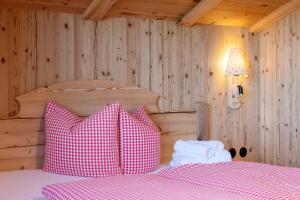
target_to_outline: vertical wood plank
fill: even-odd
[[[162,93],[161,99],[162,97],[162,103],[164,110],[164,111],[168,112],[172,111],[172,101],[170,97],[171,97],[172,93],[171,87],[172,79],[172,48],[173,28],[173,23],[169,21],[163,21],[162,34],[162,44],[163,48],[162,53],[162,61],[163,69],[162,76],[163,80]]]
[[[259,70],[260,93],[259,98],[260,96],[259,102],[260,108],[259,106],[260,120],[259,132],[260,134],[258,146],[260,148],[258,149],[259,153],[259,157],[258,158],[260,162],[264,162],[266,160],[265,151],[265,111],[266,113],[265,106],[265,102],[266,104],[264,89],[265,89],[266,81],[265,73],[264,73],[266,66],[266,47],[267,41],[266,32],[264,33],[259,34],[259,44],[261,45],[260,50],[260,66]]]
[[[9,82],[9,111],[11,116],[16,114],[18,107],[17,103],[15,101],[15,97],[26,92],[36,88],[36,24],[35,13],[29,11],[15,10],[10,12],[9,19],[10,23],[9,24],[10,35],[8,40],[9,44],[9,48],[7,49],[9,54],[8,61],[9,59],[9,74],[8,78]]]
[[[179,111],[183,105],[183,79],[184,75],[183,66],[183,37],[182,32],[183,34],[183,28],[180,26],[175,25],[177,24],[172,24],[172,33],[171,54],[171,65],[169,69],[171,73],[170,92],[171,109],[174,111]]]
[[[293,55],[294,69],[294,77],[295,84],[294,91],[295,93],[294,98],[293,119],[294,123],[294,127],[292,139],[293,144],[292,153],[294,162],[293,165],[296,166],[300,166],[300,145],[299,147],[300,141],[300,137],[299,133],[300,125],[300,86],[299,88],[300,83],[300,79],[296,77],[300,77],[300,26],[298,25],[300,22],[300,11],[299,9],[294,12],[292,27],[294,27],[293,32],[293,42],[292,40],[294,47]]]
[[[4,118],[8,116],[9,114],[9,108],[8,110],[9,100],[8,98],[9,82],[8,78],[9,74],[9,58],[7,48],[8,50],[9,44],[9,22],[9,12],[6,10],[1,9],[3,10],[0,10],[0,45],[1,43],[0,52],[0,103],[0,118]]]
[[[141,29],[141,20],[132,18],[133,19],[128,19],[127,24],[127,65],[128,63],[127,70],[128,78],[126,82],[130,84],[130,85],[134,85],[137,86],[138,84],[138,77],[140,69],[141,63],[141,47],[140,49],[141,35],[140,33]]]
[[[112,22],[112,34],[113,38],[112,43],[112,53],[111,58],[112,60],[110,64],[108,72],[109,73],[111,74],[111,80],[126,83],[128,79],[127,60],[127,19],[125,18],[114,18]]]
[[[240,116],[240,120],[243,121],[243,125],[245,141],[245,144],[249,152],[246,160],[250,161],[259,162],[260,160],[259,155],[260,147],[259,149],[260,123],[259,115],[260,107],[259,103],[260,99],[259,91],[260,85],[260,77],[259,52],[260,54],[259,47],[259,38],[258,34],[251,34],[246,30],[244,28],[243,32],[245,48],[248,53],[247,57],[248,69],[248,77],[246,80],[246,95],[245,110],[245,114]]]
[[[74,18],[75,22],[74,24],[75,32],[74,30],[75,36],[74,38],[75,42],[74,46],[75,54],[74,52],[75,60],[75,79],[78,80],[91,80],[95,79],[96,61],[96,45],[95,47],[96,41],[95,42],[96,36],[96,22],[84,21],[83,21],[81,16],[79,15],[75,15]]]
[[[289,79],[290,79],[289,88],[289,92],[290,100],[289,104],[290,110],[290,115],[289,117],[290,123],[289,127],[291,135],[290,136],[290,158],[289,166],[298,166],[299,160],[298,147],[298,131],[299,109],[299,101],[297,93],[297,89],[299,84],[298,78],[294,75],[300,74],[299,73],[297,69],[297,54],[299,55],[298,48],[297,50],[297,45],[299,45],[299,42],[297,41],[299,37],[297,33],[299,29],[297,25],[299,21],[297,17],[297,12],[292,12],[294,13],[291,13],[289,18],[290,22],[290,28],[289,39],[290,37],[289,44],[290,53],[289,51],[290,70]]]
[[[277,50],[276,59],[277,59],[278,71],[277,87],[278,91],[278,131],[280,143],[278,143],[278,160],[279,164],[287,165],[289,161],[289,154],[290,142],[289,121],[289,106],[288,108],[289,93],[288,89],[289,85],[289,81],[287,78],[290,72],[290,66],[287,59],[289,59],[288,55],[290,50],[286,38],[288,38],[289,28],[286,20],[281,20],[278,24],[277,39],[276,43],[281,44]]]
[[[75,37],[74,30],[74,15],[64,14],[57,14],[55,17],[55,53],[55,69],[56,73],[55,77],[57,82],[70,81],[75,79],[75,44],[74,35]]]
[[[211,117],[212,123],[211,131],[212,133],[212,138],[222,140],[227,148],[234,146],[229,138],[233,134],[230,128],[227,130],[225,130],[225,123],[231,123],[226,121],[225,115],[226,107],[226,102],[224,102],[224,93],[226,90],[226,83],[224,75],[224,71],[222,68],[221,61],[225,52],[225,50],[219,42],[223,40],[223,32],[221,27],[207,27],[205,34],[205,38],[207,39],[207,44],[209,44],[206,49],[207,63],[208,74],[206,74],[207,78],[208,86],[208,101],[211,105],[212,109]],[[226,134],[226,131],[230,132],[230,134]],[[232,125],[228,124],[229,128]]]
[[[192,97],[192,90],[193,92],[192,83],[192,47],[193,49],[192,42],[192,33],[191,28],[187,27],[184,27],[183,30],[183,49],[182,47],[183,53],[183,82],[182,101],[182,105],[181,109],[184,110],[192,110],[194,106],[193,105],[194,103]]]
[[[163,78],[162,74],[163,72],[162,51],[163,46],[162,45],[162,22],[157,20],[151,20],[150,23],[150,33],[151,53],[151,61],[149,78],[150,80],[150,90],[151,90],[158,93],[158,94],[162,94],[163,90],[162,88]],[[160,98],[160,100],[159,104],[161,109],[164,110],[162,106],[162,98]]]
[[[150,89],[150,78],[149,80],[150,75],[151,57],[151,53],[150,34],[150,20],[146,19],[145,19],[141,21],[140,22],[140,45],[139,43],[140,49],[140,56],[141,62],[140,60],[140,65],[138,73],[138,86],[145,88]]]
[[[111,59],[112,55],[112,20],[103,20],[105,21],[101,21],[97,22],[96,35],[96,79],[101,80],[112,80],[112,77],[110,72],[108,71],[112,61]]]
[[[260,102],[261,106],[260,110],[261,116],[261,126],[260,130],[261,136],[261,148],[260,155],[263,156],[261,161],[268,163],[277,163],[278,149],[278,143],[277,114],[278,101],[279,101],[277,93],[277,70],[278,66],[276,60],[276,36],[274,26],[264,33],[264,35],[259,37],[264,37],[265,47],[261,49],[261,67],[260,71],[261,75],[261,86],[259,87],[263,87],[260,92],[261,98]]]
[[[191,30],[192,32],[192,36],[191,34],[192,42],[192,54],[191,52],[192,60],[192,75],[191,73],[192,81],[192,89],[193,87],[192,96],[192,102],[202,101],[204,102],[208,102],[207,96],[208,92],[208,73],[209,75],[207,64],[208,61],[206,49],[207,43],[205,32],[206,32],[206,26],[196,26]]]
[[[37,72],[37,86],[40,87],[52,84],[56,82],[56,71],[55,67],[56,63],[56,49],[55,42],[56,38],[55,33],[55,14],[46,12],[36,12],[37,18]]]

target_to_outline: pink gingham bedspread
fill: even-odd
[[[159,175],[154,174],[134,175],[107,177],[46,186],[43,190],[45,197],[51,200],[73,199],[98,200],[104,199],[111,200],[118,200],[127,199],[134,200],[147,199],[152,200],[156,199],[167,200],[221,199],[245,199],[300,199],[300,169],[295,168],[279,167],[265,164],[242,162],[232,162],[228,163],[223,163],[207,165],[195,164],[186,165],[179,167],[162,171]]]
[[[218,190],[226,191],[251,197],[259,199],[272,199],[276,200],[283,199],[300,199],[300,169],[296,168],[274,166],[266,164],[246,162],[230,162],[228,163],[221,163],[209,165],[194,164],[186,165],[168,170],[162,171],[160,175],[166,178],[175,180],[184,183],[188,183],[209,188],[214,188]]]
[[[145,174],[143,175],[130,175],[107,177],[59,184],[50,185],[43,188],[43,193],[46,198],[50,200],[214,200],[218,199],[223,200],[241,200],[254,199],[252,198],[245,198],[237,194],[224,191],[217,191],[213,189],[185,183],[181,183],[176,181],[161,177],[156,174]]]

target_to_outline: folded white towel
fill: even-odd
[[[208,163],[215,163],[224,162],[228,162],[232,161],[232,158],[230,152],[226,150],[221,150],[223,151],[216,152],[215,156],[210,159],[209,159]]]
[[[201,156],[195,157],[197,156],[192,156],[182,155],[177,153],[173,153],[172,160],[170,163],[170,166],[174,167],[186,164],[199,163],[206,163],[208,160],[208,158],[204,157],[199,157]]]
[[[194,140],[189,140],[190,143],[196,143],[206,145],[208,145],[212,147],[215,153],[218,152],[220,152],[224,150],[224,145],[221,141],[215,140],[200,141]]]
[[[177,140],[174,146],[174,152],[175,152],[181,155],[192,156],[207,158],[211,158],[213,157],[215,153],[213,147],[209,145],[205,144],[199,143],[199,141],[189,141]]]
[[[203,164],[209,164],[223,162],[229,162],[233,159],[231,159],[231,154],[226,150],[225,150],[217,152],[212,158],[208,158],[197,156],[199,157],[193,156],[189,156],[183,155],[176,153],[173,154],[173,158],[171,162],[170,163],[171,166],[174,167],[186,164],[200,163]]]

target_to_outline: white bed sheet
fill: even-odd
[[[62,175],[45,172],[40,169],[34,170],[21,170],[5,172],[0,172],[0,199],[3,200],[44,200],[43,196],[41,192],[43,187],[50,184],[67,182],[72,181],[81,180],[87,178],[68,176]],[[157,173],[160,171],[169,167],[169,165],[163,164],[158,169],[150,173]]]

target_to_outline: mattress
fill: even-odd
[[[0,172],[0,199],[11,200],[44,200],[42,193],[42,187],[51,184],[58,183],[62,183],[72,181],[87,179],[87,178],[68,176],[56,174],[45,172],[40,169],[36,169],[34,170],[21,170],[5,172]],[[155,171],[150,173],[155,174],[160,171],[169,167],[169,165],[163,164]]]

